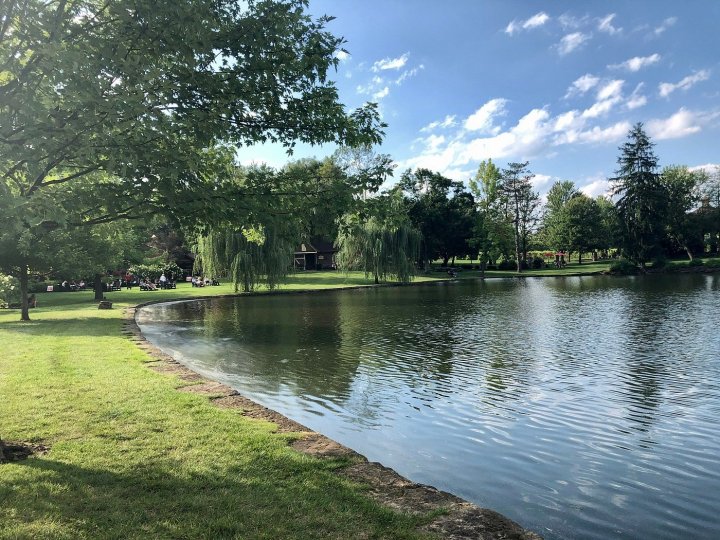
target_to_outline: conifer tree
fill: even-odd
[[[653,144],[645,132],[642,123],[637,123],[629,132],[627,141],[618,149],[622,152],[618,158],[619,169],[611,180],[613,187],[613,195],[618,198],[616,203],[620,224],[620,240],[623,253],[628,259],[644,268],[646,262],[662,254],[661,244],[664,234],[664,226],[666,210],[666,199],[657,169],[659,160],[654,153]]]

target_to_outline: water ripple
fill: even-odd
[[[566,278],[486,281],[445,286],[371,290],[299,296],[180,303],[141,309],[138,319],[146,336],[200,372],[226,382],[248,396],[338,440],[420,482],[436,485],[506,514],[550,538],[714,538],[720,529],[720,346],[719,281],[716,276],[674,276],[668,279]]]

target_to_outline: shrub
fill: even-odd
[[[7,307],[12,304],[16,304],[21,301],[19,280],[11,276],[0,274],[0,307]]]
[[[653,260],[651,266],[652,269],[662,269],[666,267],[668,262],[666,258],[661,256]]]
[[[532,260],[531,264],[533,269],[542,269],[544,266],[544,259],[540,257],[534,257]]]
[[[702,259],[698,258],[695,258],[687,262],[687,266],[690,267],[700,267],[705,265],[705,263]]]
[[[56,282],[51,280],[47,280],[43,281],[33,281],[29,282],[28,287],[28,293],[35,293],[46,292],[49,285],[56,285]]]
[[[631,262],[626,259],[618,259],[620,260],[614,261],[610,264],[609,271],[611,274],[626,275],[632,275],[638,273],[638,268],[635,264]]]
[[[516,265],[515,261],[504,259],[498,265],[498,269],[502,271],[512,270],[516,270]]]

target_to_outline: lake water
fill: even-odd
[[[137,319],[147,338],[197,371],[348,446],[418,482],[431,484],[506,515],[548,538],[716,538],[720,536],[720,274],[640,277],[580,277],[456,282],[413,287],[384,288],[173,303],[142,308]]]

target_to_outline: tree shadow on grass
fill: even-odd
[[[45,458],[32,458],[15,464],[15,482],[3,482],[0,474],[0,521],[19,537],[47,532],[57,537],[124,538],[410,538],[418,520],[381,509],[343,482],[340,478],[305,460],[260,458],[242,459],[237,465],[213,470],[173,467],[165,458],[162,465],[149,463],[129,470],[116,472],[74,465]],[[53,529],[43,530],[50,523]]]

